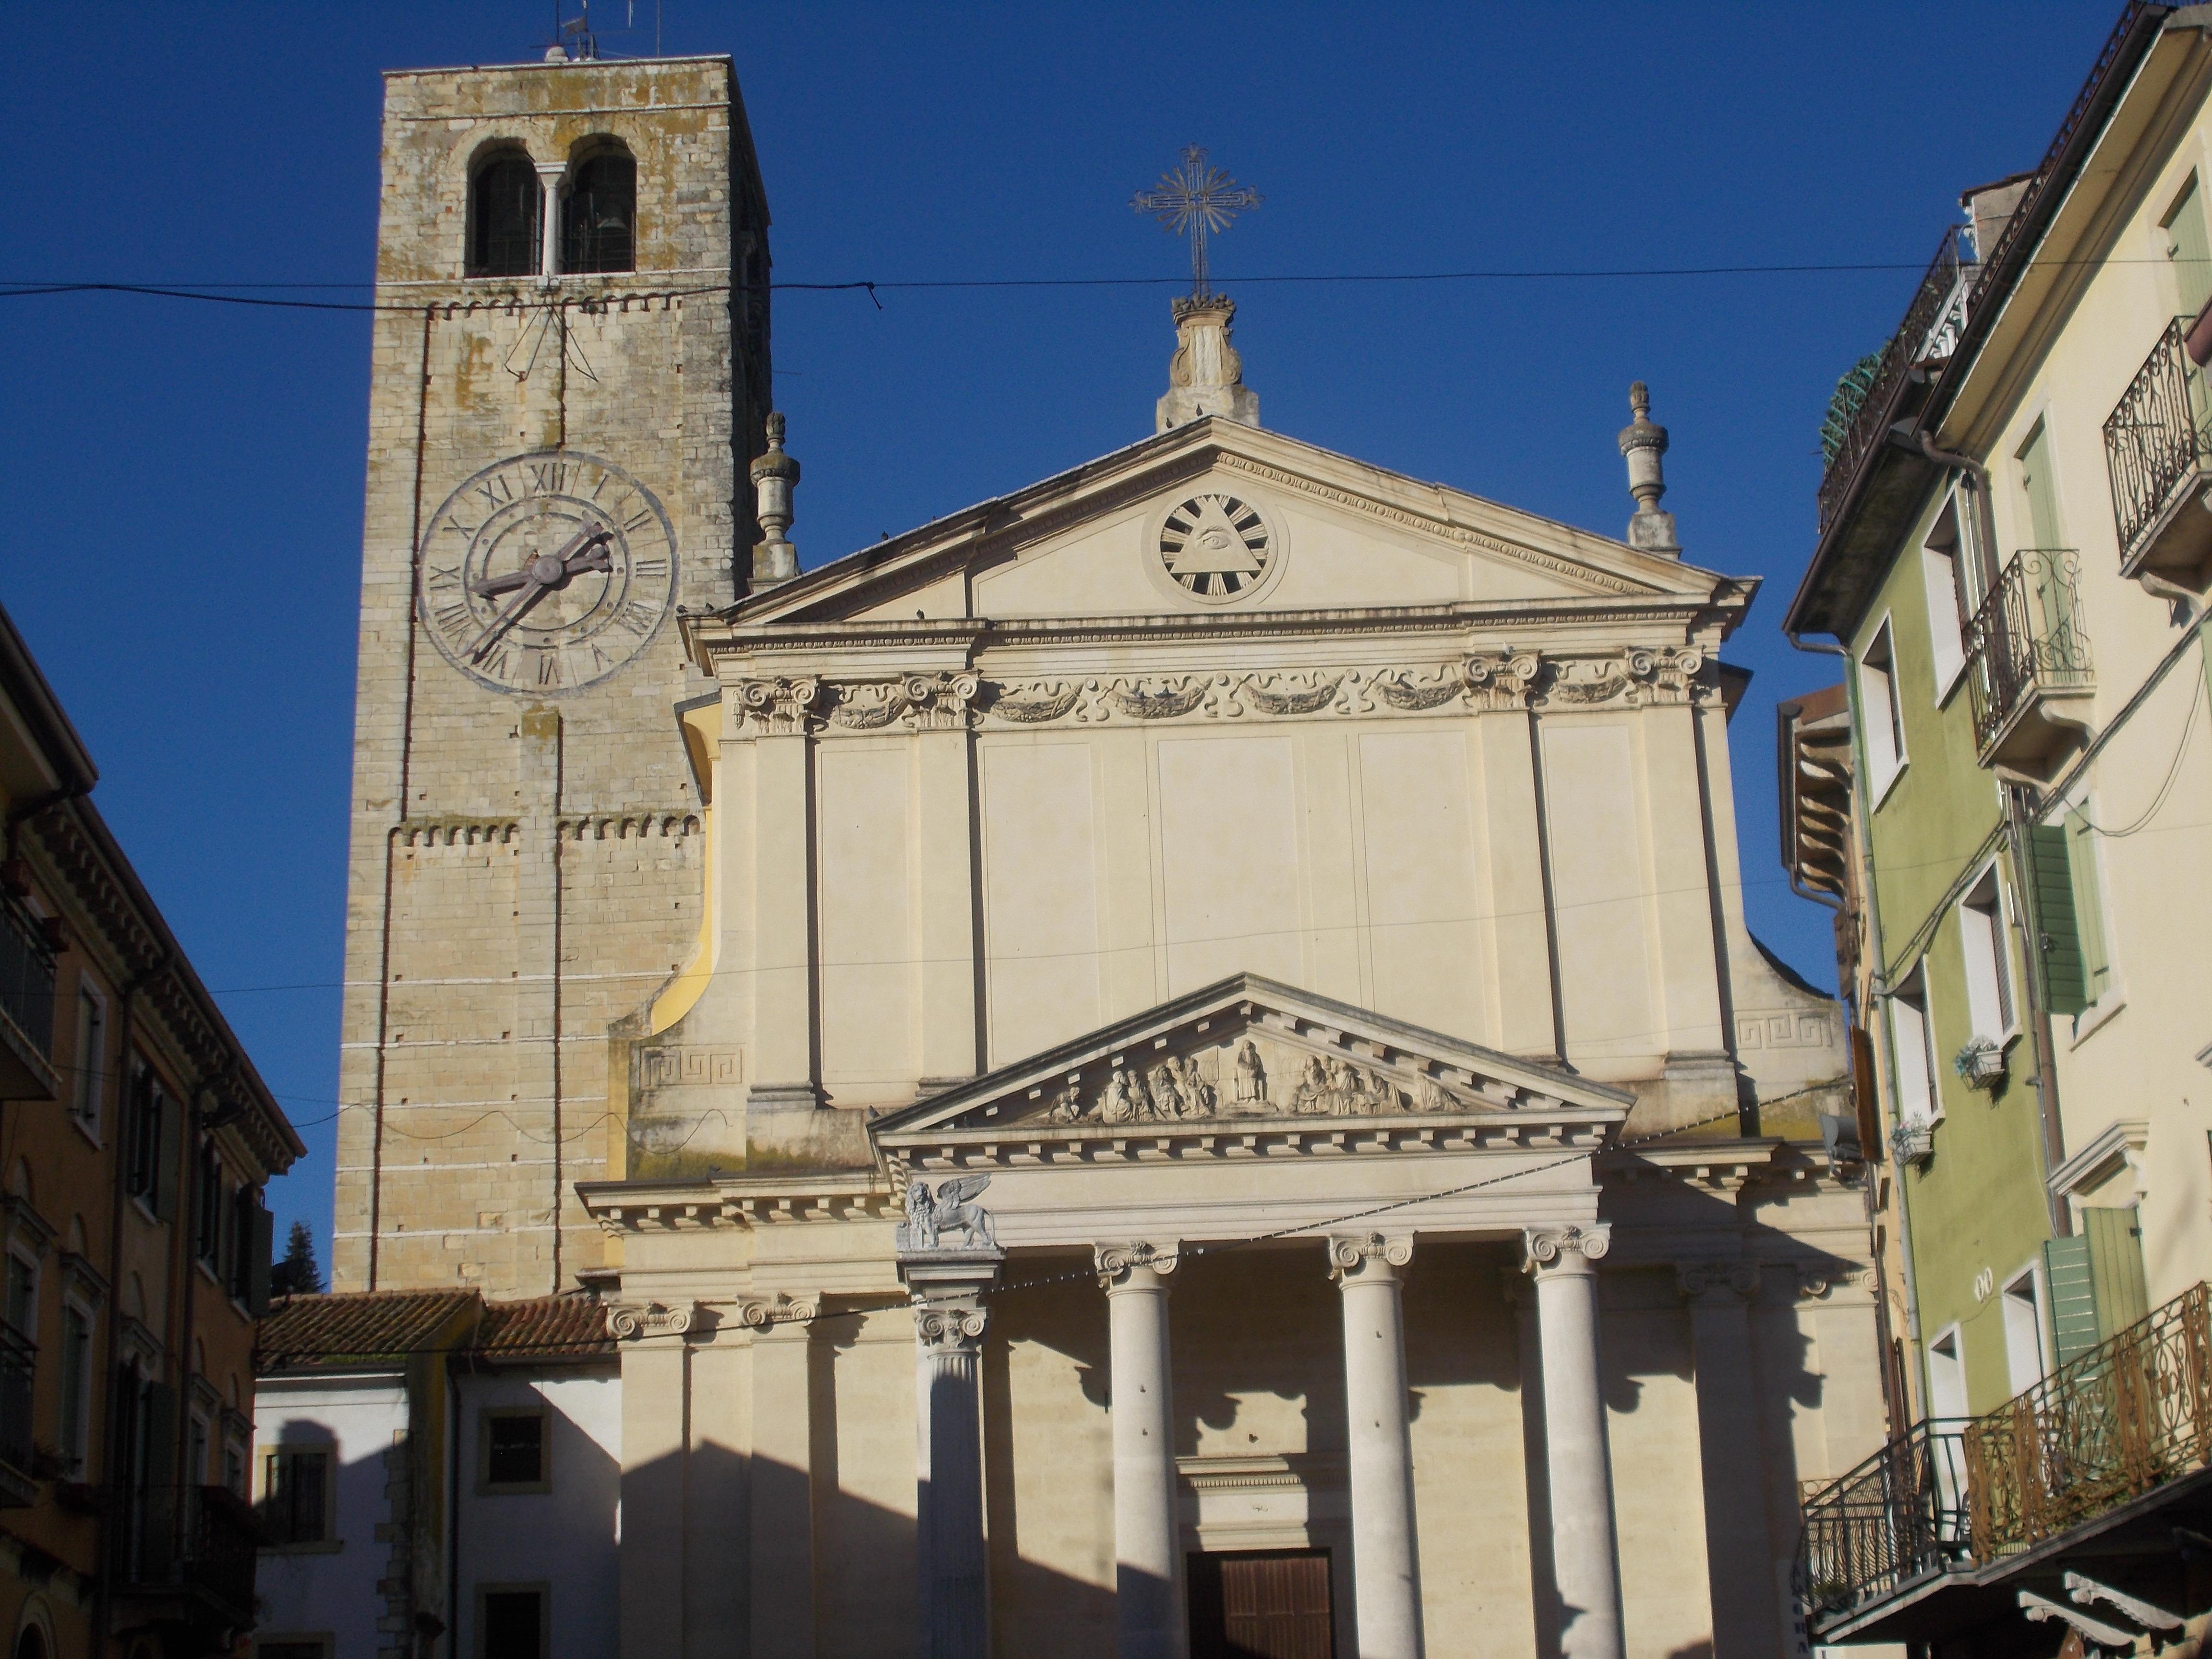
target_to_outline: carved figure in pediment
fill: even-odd
[[[1267,1102],[1267,1074],[1255,1046],[1249,1037],[1243,1042],[1236,1055],[1236,1068],[1235,1100],[1241,1104],[1262,1105]]]
[[[1086,1109],[1079,1083],[1071,1081],[1054,1097],[1047,1115],[1050,1121],[1063,1123],[1075,1122],[1085,1115]]]
[[[1100,1109],[1101,1120],[1107,1124],[1120,1125],[1133,1122],[1149,1114],[1150,1102],[1143,1097],[1140,1088],[1131,1072],[1123,1069],[1114,1073],[1105,1090]]]
[[[1304,1065],[1291,1104],[1294,1110],[1303,1114],[1325,1114],[1331,1110],[1330,1082],[1328,1068],[1318,1056],[1309,1056]]]
[[[1417,1109],[1425,1112],[1448,1112],[1463,1109],[1463,1103],[1432,1078],[1424,1077],[1419,1080],[1414,1099]]]
[[[1176,1075],[1182,1096],[1182,1116],[1209,1117],[1216,1114],[1218,1103],[1218,1092],[1212,1082],[1206,1078],[1200,1063],[1188,1055],[1168,1062]]]

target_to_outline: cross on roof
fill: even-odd
[[[1188,236],[1191,243],[1194,295],[1202,299],[1207,293],[1207,240],[1209,234],[1226,229],[1239,210],[1256,208],[1264,199],[1255,189],[1237,185],[1225,173],[1209,164],[1206,149],[1193,145],[1182,149],[1181,166],[1163,176],[1158,188],[1139,191],[1131,201],[1133,210],[1154,215],[1166,231]]]

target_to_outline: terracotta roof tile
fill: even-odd
[[[605,1305],[590,1297],[568,1295],[511,1302],[487,1302],[471,1351],[489,1359],[512,1359],[527,1357],[578,1357],[616,1352],[616,1344],[607,1331]]]
[[[298,1367],[398,1358],[428,1349],[456,1317],[480,1305],[481,1297],[472,1290],[378,1291],[304,1295],[276,1298],[260,1323],[256,1345],[256,1368],[262,1372]]]

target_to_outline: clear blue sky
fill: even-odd
[[[1174,276],[1181,249],[1126,204],[1193,141],[1267,198],[1215,251],[1266,425],[1340,451],[1618,536],[1631,508],[1614,442],[1631,379],[1646,379],[1672,440],[1668,500],[1692,560],[1767,584],[1728,655],[1757,674],[1734,727],[1736,799],[1753,929],[1818,985],[1834,980],[1826,913],[1791,896],[1777,866],[1772,704],[1834,678],[1832,662],[1790,652],[1778,623],[1812,544],[1818,426],[1836,377],[1893,328],[1917,280],[1911,271],[1238,288],[1238,275],[1924,261],[1967,185],[2036,164],[2117,13],[2117,3],[1803,6],[787,6],[662,0],[665,50],[734,53],[769,191],[778,279]],[[364,318],[124,297],[0,299],[0,478],[8,504],[0,590],[103,769],[97,799],[312,1151],[271,1195],[280,1219],[309,1218],[327,1264],[368,351]],[[373,270],[380,69],[527,59],[549,37],[553,0],[307,6],[11,8],[7,80],[15,202],[0,279],[348,283]],[[1165,289],[1078,289],[775,297],[778,394],[805,472],[794,538],[811,564],[1144,436],[1172,344]],[[656,0],[598,0],[603,50],[650,53]]]

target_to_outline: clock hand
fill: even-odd
[[[526,590],[488,626],[468,650],[471,663],[481,663],[495,644],[526,615],[550,590],[550,585],[537,578],[534,565],[526,578]]]
[[[563,577],[575,574],[583,568],[606,569],[611,567],[603,545],[611,538],[611,531],[603,527],[581,531],[552,557],[559,562]],[[519,589],[532,580],[532,572],[545,556],[539,556],[525,563],[520,569],[502,576],[482,579],[469,584],[469,591],[478,597],[493,597]],[[584,565],[577,562],[580,555],[596,546],[599,550],[597,558]]]

